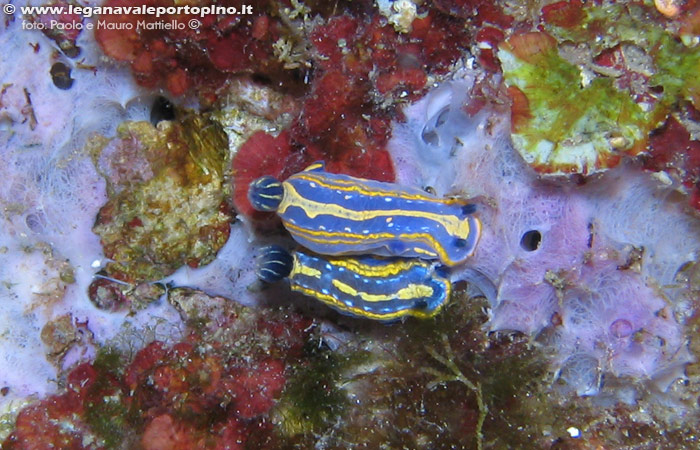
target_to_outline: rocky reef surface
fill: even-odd
[[[4,448],[352,448],[695,448],[700,386],[698,323],[700,280],[700,151],[699,136],[700,4],[695,1],[583,1],[489,2],[480,0],[264,1],[247,10],[243,1],[189,1],[188,6],[230,8],[210,14],[186,14],[172,0],[82,2],[55,1],[28,6],[116,8],[88,14],[5,8],[0,23],[0,261],[0,440]],[[263,174],[284,179],[320,159],[331,172],[396,183],[474,202],[484,229],[473,257],[450,271],[455,288],[450,302],[436,319],[384,324],[342,316],[280,284],[267,285],[256,280],[254,258],[266,244],[294,245],[274,214],[254,211],[247,198],[248,183]],[[140,6],[164,7],[161,15],[115,9]]]

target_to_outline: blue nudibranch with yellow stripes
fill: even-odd
[[[285,227],[298,243],[316,253],[331,255],[364,254],[439,259],[444,265],[453,266],[465,261],[475,248],[480,234],[480,222],[473,214],[476,206],[453,199],[441,199],[420,190],[403,187],[393,184],[325,172],[323,163],[317,163],[281,182],[268,176],[257,179],[249,187],[249,198],[254,208],[263,211],[277,211]]]
[[[298,250],[291,254],[277,246],[271,246],[263,249],[258,261],[258,277],[267,282],[274,282],[288,276],[292,290],[317,299],[344,314],[384,321],[392,321],[408,316],[427,318],[435,316],[449,300],[451,284],[444,267],[435,262],[418,259],[376,257],[368,255],[353,257],[329,257]]]

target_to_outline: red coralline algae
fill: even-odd
[[[454,16],[467,19],[471,19],[475,25],[480,26],[487,23],[504,28],[509,27],[513,22],[513,17],[505,13],[499,3],[486,0],[439,0],[434,3],[438,9]]]
[[[153,450],[180,449],[185,450],[185,449],[194,447],[195,443],[192,437],[195,431],[191,427],[181,423],[177,423],[173,417],[168,414],[162,414],[151,421],[145,430],[141,442],[144,449]]]
[[[367,22],[348,15],[339,15],[316,27],[311,35],[311,42],[315,50],[314,62],[320,70],[313,78],[310,92],[304,97],[300,115],[291,126],[277,137],[261,132],[254,133],[239,150],[233,160],[234,188],[234,203],[238,211],[259,223],[268,215],[253,211],[247,200],[248,183],[259,176],[270,175],[283,179],[317,160],[325,160],[329,171],[384,181],[393,181],[394,175],[391,159],[384,148],[390,133],[390,123],[395,114],[393,108],[380,105],[386,98],[404,96],[415,98],[425,89],[428,73],[443,73],[461,57],[461,47],[450,43],[467,37],[459,25],[432,9],[425,17],[414,20],[414,26],[410,35],[401,35],[389,25],[383,25],[378,18]]]
[[[94,434],[82,416],[85,412],[86,404],[90,399],[89,392],[96,380],[98,374],[90,364],[82,364],[74,369],[67,378],[67,391],[60,395],[55,395],[27,407],[22,410],[17,418],[15,430],[2,444],[2,449],[32,449],[45,448],[49,444],[56,448],[65,448],[76,449],[91,448],[84,443],[94,439]]]
[[[442,74],[461,58],[469,38],[461,22],[435,9],[428,9],[425,14],[414,19],[410,33],[402,34],[377,17],[368,21],[364,16],[338,15],[315,27],[310,36],[314,64],[318,69],[312,80],[309,93],[302,99],[301,112],[290,128],[276,138],[261,132],[254,134],[239,150],[233,161],[234,185],[234,202],[239,212],[258,221],[265,216],[252,210],[246,198],[248,183],[259,176],[270,175],[283,179],[317,160],[325,160],[328,171],[384,181],[394,181],[393,165],[385,148],[390,132],[391,122],[397,114],[390,99],[414,99],[424,92],[429,75]]]
[[[153,448],[187,448],[186,445],[194,445],[199,448],[235,448],[224,445],[244,445],[248,436],[273,406],[285,386],[287,365],[294,360],[292,355],[299,354],[295,349],[308,339],[308,321],[289,316],[285,323],[273,317],[255,320],[255,316],[248,318],[250,311],[244,311],[242,316],[224,316],[220,319],[232,321],[226,339],[238,336],[239,344],[252,337],[249,333],[256,332],[255,342],[263,343],[270,338],[273,348],[263,354],[257,344],[250,342],[241,348],[228,349],[224,342],[207,338],[208,344],[203,344],[201,335],[193,333],[184,341],[168,349],[161,343],[154,342],[138,353],[125,372],[124,380],[130,394],[126,402],[131,410],[141,411],[146,424],[142,442],[161,442],[165,445],[185,445],[185,447],[148,447]],[[281,330],[277,338],[266,330]]]
[[[138,385],[138,381],[142,376],[145,373],[151,370],[165,355],[167,351],[164,344],[158,341],[154,341],[136,354],[133,360],[125,372],[124,381],[126,385],[130,390],[134,390]]]
[[[357,121],[337,130],[332,141],[323,146],[308,138],[293,139],[290,131],[285,131],[276,137],[262,131],[255,132],[240,148],[233,159],[232,167],[234,190],[233,201],[237,211],[251,219],[260,227],[276,222],[275,215],[254,210],[247,199],[248,186],[253,180],[264,175],[270,175],[282,180],[302,170],[315,161],[325,160],[329,171],[385,181],[393,181],[393,166],[388,153],[372,141],[372,135],[368,136],[367,123]],[[372,120],[369,126],[379,133],[385,134],[386,127],[384,121]],[[342,145],[350,141],[353,145]]]
[[[260,224],[274,220],[275,215],[254,210],[250,204],[247,195],[249,183],[262,175],[270,175],[283,180],[292,174],[301,170],[316,159],[322,158],[322,154],[314,149],[296,148],[292,145],[289,131],[284,131],[276,137],[262,131],[257,131],[238,150],[232,161],[232,170],[234,182],[233,202],[237,211]]]
[[[167,413],[157,417],[147,426],[141,439],[141,444],[145,450],[187,450],[195,448],[205,448],[233,450],[241,450],[245,448],[246,437],[249,432],[244,424],[234,418],[209,430],[199,430],[186,422],[176,419]]]
[[[66,390],[23,409],[18,416],[15,430],[3,443],[2,448],[13,449],[40,448],[113,448],[124,445],[129,448],[139,444],[146,449],[242,449],[251,437],[258,443],[264,443],[274,431],[266,417],[286,386],[290,366],[300,364],[306,356],[301,350],[310,337],[312,328],[309,320],[293,314],[274,311],[253,311],[227,300],[198,294],[183,293],[176,289],[174,296],[182,299],[176,305],[184,311],[196,306],[209,315],[205,326],[197,325],[204,317],[194,319],[185,340],[171,346],[155,340],[139,351],[127,365],[115,351],[104,351],[95,362],[81,364],[71,371],[65,379]]]
[[[157,403],[163,409],[172,411],[180,416],[189,416],[206,414],[216,409],[221,399],[217,394],[222,378],[226,378],[221,359],[214,355],[206,355],[200,356],[192,344],[185,342],[176,345],[167,352],[147,370],[141,371],[130,386],[130,391],[134,394],[128,401],[131,407],[148,410],[150,404]],[[194,389],[200,395],[185,395]],[[150,351],[147,347],[145,351]]]
[[[227,391],[234,399],[235,410],[239,417],[249,419],[257,417],[270,410],[285,384],[284,365],[280,360],[270,358],[262,361],[253,368],[239,369],[235,373]]]
[[[342,15],[331,19],[325,24],[318,25],[314,30],[311,36],[311,41],[315,49],[323,57],[318,60],[318,65],[324,69],[331,69],[343,61],[345,49],[349,49],[355,46],[359,37],[358,32],[359,25],[357,20],[349,16]],[[340,47],[339,42],[342,38],[344,45]]]
[[[82,448],[81,443],[86,426],[83,422],[76,423],[70,420],[73,415],[81,412],[81,404],[74,396],[66,395],[51,398],[24,409],[18,416],[13,434],[3,443],[3,448],[9,449],[18,448],[39,448],[43,443],[50,442],[58,448]],[[74,428],[69,430],[61,426],[63,422],[70,422]]]
[[[476,38],[479,48],[479,62],[488,70],[494,72],[500,72],[500,63],[496,60],[495,52],[499,45],[505,38],[504,32],[497,28],[488,26],[483,28],[477,33]]]
[[[583,3],[581,0],[569,0],[565,1],[559,1],[542,7],[541,14],[543,21],[549,24],[565,28],[571,28],[580,24],[584,16],[583,9],[582,11]]]
[[[105,53],[116,60],[128,62],[134,61],[139,54],[142,46],[136,26],[137,22],[141,18],[136,15],[128,14],[114,15],[103,18],[108,21],[111,26],[99,27],[95,32],[95,37]],[[126,0],[114,0],[106,2],[104,6],[120,7],[121,6],[131,6],[133,2]],[[149,6],[155,6],[155,1],[149,1],[142,4]]]
[[[431,9],[423,16],[414,20],[410,34],[402,34],[376,17],[369,22],[347,16],[339,16],[315,28],[310,39],[319,55],[315,61],[322,71],[314,80],[310,94],[305,98],[300,120],[292,129],[293,139],[309,147],[315,146],[325,153],[329,169],[360,176],[387,181],[393,180],[393,170],[383,149],[389,134],[389,122],[396,114],[391,107],[385,106],[390,98],[416,98],[425,90],[428,75],[445,73],[461,57],[467,41],[466,33],[461,25],[438,11]]]
[[[262,175],[273,175],[284,178],[316,160],[325,160],[329,170],[385,181],[394,180],[393,166],[384,148],[388,138],[391,120],[397,116],[393,100],[418,98],[424,91],[430,75],[444,74],[461,58],[468,45],[468,33],[461,21],[438,9],[428,6],[413,22],[410,32],[401,33],[378,16],[367,18],[364,5],[330,9],[311,3],[310,14],[322,17],[313,28],[305,20],[304,25],[311,30],[307,37],[301,37],[295,27],[302,25],[288,9],[276,4],[257,4],[253,16],[208,16],[201,19],[202,26],[195,30],[153,30],[134,28],[125,32],[102,28],[95,35],[106,54],[117,60],[129,63],[138,82],[147,87],[165,86],[173,95],[182,95],[192,89],[208,102],[216,97],[209,95],[233,77],[250,74],[278,85],[280,89],[298,94],[301,112],[291,126],[277,137],[256,132],[240,149],[233,162],[234,202],[241,213],[259,222],[263,217],[253,212],[245,197],[248,182]],[[116,25],[145,18],[133,16],[108,16],[104,19]],[[307,49],[293,57],[279,49],[282,44]],[[489,23],[508,24],[501,13],[488,18]],[[107,6],[131,4],[131,0],[109,0]],[[168,17],[159,20],[181,22],[192,17]],[[150,4],[171,4],[167,1],[154,0]],[[301,66],[315,69],[300,74]],[[306,78],[305,85],[297,85],[302,78]],[[478,7],[489,9],[483,1]]]
[[[507,93],[511,101],[511,131],[515,133],[519,132],[532,118],[532,114],[529,106],[529,102],[526,96],[522,91],[522,90],[515,86],[511,86],[507,88]]]
[[[340,120],[344,112],[349,108],[359,106],[363,99],[354,96],[352,78],[338,70],[326,72],[316,83],[314,91],[307,99],[304,105],[304,111],[302,121],[304,128],[311,134],[321,134],[337,127],[336,121]]]
[[[682,36],[695,36],[700,35],[700,5],[695,1],[696,5],[695,9],[687,13],[681,20],[681,26],[679,34]]]
[[[159,17],[134,14],[100,16],[103,26],[95,28],[95,37],[105,53],[115,60],[129,63],[138,83],[148,88],[165,87],[175,96],[183,95],[192,88],[204,98],[223,84],[230,74],[247,74],[254,73],[286,85],[295,84],[294,77],[289,77],[275,53],[273,44],[283,36],[285,28],[278,17],[273,19],[265,14],[268,4],[260,3],[253,8],[252,15],[207,15],[203,17],[192,15],[167,15]],[[176,2],[168,0],[152,0],[145,2],[136,2],[132,0],[108,0],[104,6],[175,6]],[[246,2],[241,1],[230,1],[225,6],[241,8]],[[210,6],[210,1],[198,1],[189,6]],[[167,29],[156,26],[161,23],[178,24]],[[191,27],[192,20],[198,20],[199,27]],[[152,26],[137,26],[138,22]]]
[[[440,0],[435,2],[436,9],[450,15],[467,21],[472,36],[466,36],[462,42],[472,42],[471,52],[477,57],[479,63],[487,70],[493,72],[500,72],[500,65],[496,58],[495,53],[498,46],[511,31],[514,25],[514,18],[505,12],[502,4],[483,0]],[[442,36],[431,32],[431,39],[439,39],[443,42],[448,43],[453,39],[452,35]],[[417,25],[422,19],[417,19],[414,23],[414,31]]]
[[[112,311],[124,310],[128,308],[131,302],[130,297],[124,293],[130,287],[108,278],[97,278],[92,282],[88,288],[88,296],[96,307],[103,310]]]
[[[76,41],[82,30],[83,20],[82,16],[75,14],[61,13],[63,14],[44,14],[28,17],[29,20],[42,26],[42,31],[46,36],[55,41],[63,53],[70,58],[74,58],[79,55],[80,49],[76,45]],[[68,2],[60,0],[52,4],[52,6],[60,6],[68,8]]]
[[[451,65],[460,59],[469,42],[470,37],[461,21],[450,18],[432,10],[424,17],[415,19],[413,23],[413,29],[409,35],[409,42],[419,44],[419,59],[427,73],[445,73]],[[398,52],[399,62],[401,61],[402,54]]]
[[[644,168],[653,171],[664,171],[669,174],[675,179],[680,181],[686,191],[690,194],[689,202],[692,207],[700,212],[700,141],[691,138],[690,134],[684,126],[674,117],[671,115],[664,126],[651,135],[649,142],[648,152],[644,160]]]
[[[639,65],[639,55],[643,51],[637,47],[629,45],[619,44],[612,48],[605,50],[593,58],[593,62],[597,65],[615,70],[619,75],[615,78],[614,85],[618,90],[628,92],[631,98],[637,103],[649,108],[653,107],[659,100],[659,96],[655,95],[649,85],[650,74],[645,72],[644,68]]]
[[[503,48],[511,52],[520,59],[530,64],[537,64],[543,61],[551,51],[557,48],[557,41],[550,35],[543,32],[527,32],[513,35],[506,41],[502,45]]]

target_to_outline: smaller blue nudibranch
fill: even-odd
[[[285,227],[298,243],[316,253],[331,255],[366,254],[437,259],[449,266],[461,263],[473,252],[480,236],[480,221],[473,214],[477,207],[454,199],[441,199],[421,190],[408,188],[392,184],[325,172],[323,163],[317,163],[281,182],[267,175],[252,182],[249,189],[249,199],[254,208],[263,211],[277,211]]]
[[[317,299],[343,314],[383,321],[393,321],[408,316],[426,319],[435,316],[450,299],[451,284],[445,267],[433,262],[417,259],[375,257],[366,255],[355,257],[327,257],[298,250],[291,254],[280,247],[271,246],[263,249],[258,261],[258,277],[264,281],[272,283],[288,276],[292,290]]]

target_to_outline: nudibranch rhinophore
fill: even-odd
[[[393,184],[325,172],[323,163],[317,163],[281,182],[270,176],[261,177],[250,184],[249,199],[254,208],[261,211],[277,211],[285,227],[299,244],[316,253],[330,255],[366,254],[436,259],[449,266],[454,266],[466,260],[473,252],[480,236],[480,221],[474,216],[475,206],[456,199],[442,199],[423,191]]]
[[[317,299],[343,314],[383,321],[393,321],[409,316],[425,319],[435,316],[450,299],[451,284],[446,267],[436,262],[412,258],[361,256],[326,257],[301,250],[290,253],[278,246],[263,248],[258,260],[257,272],[259,279],[271,283],[288,276],[292,290]]]

